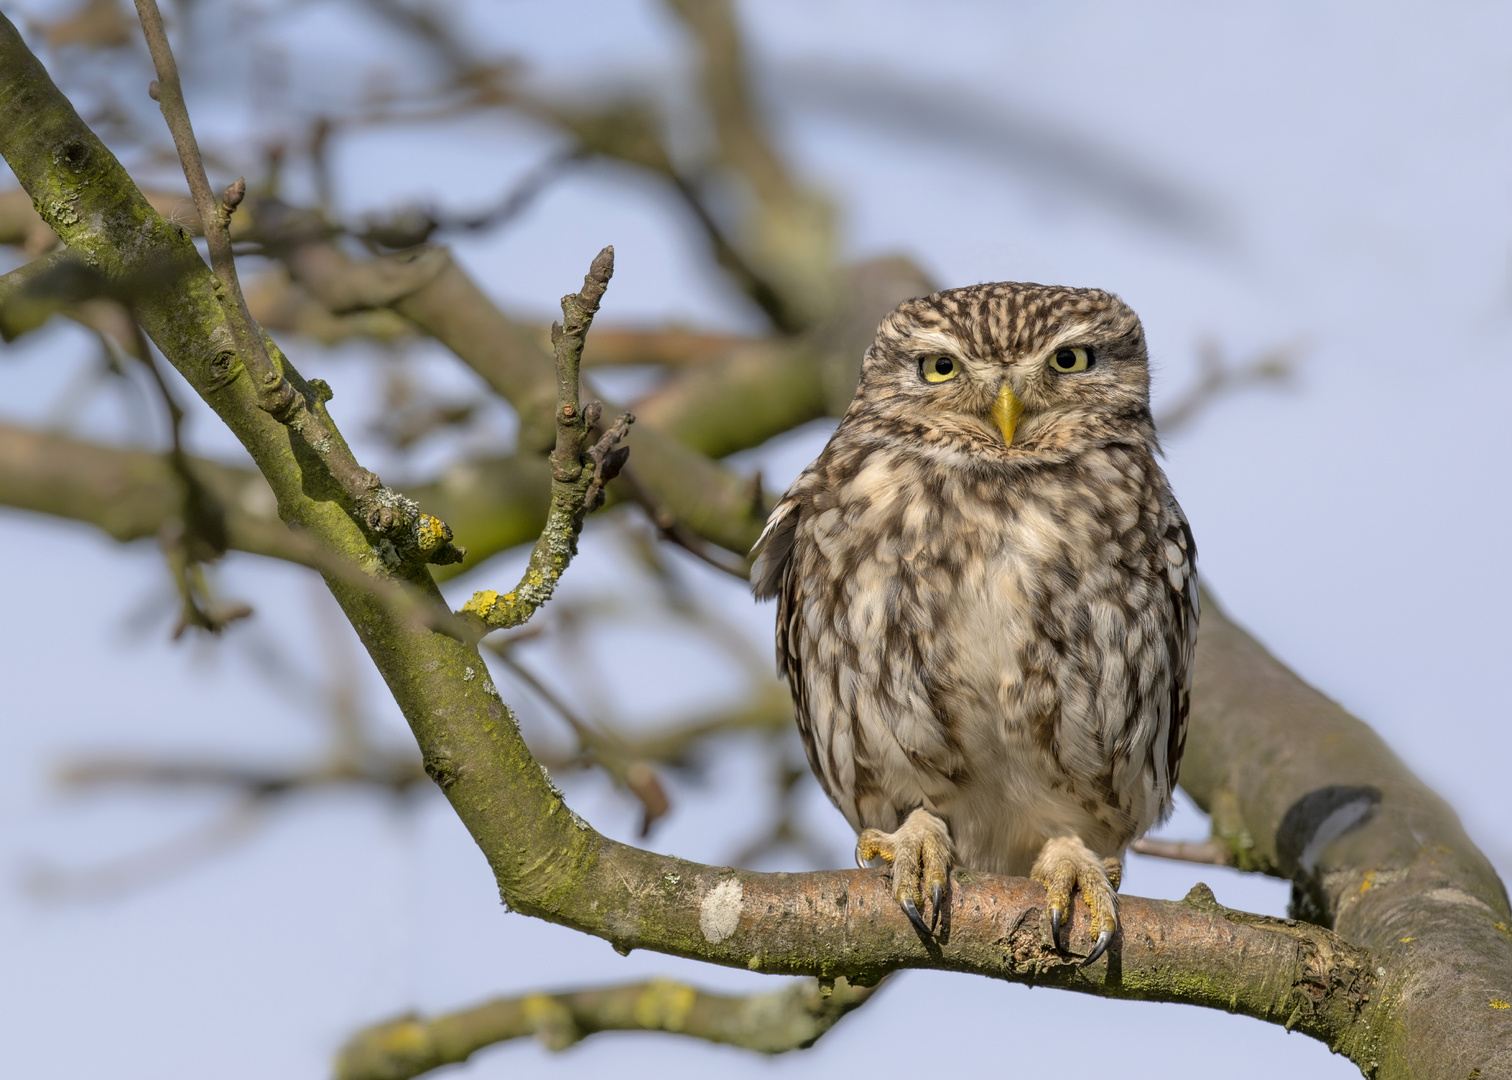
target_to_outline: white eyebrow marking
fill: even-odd
[[[960,356],[963,351],[963,343],[955,336],[936,330],[921,330],[912,331],[908,336],[909,345],[921,346],[923,351],[938,351]]]

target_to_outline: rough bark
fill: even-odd
[[[1212,817],[1215,835],[1232,847],[1237,865],[1293,880],[1293,914],[1328,926],[1377,958],[1384,996],[1383,1017],[1357,1061],[1368,1075],[1461,1078],[1512,1076],[1512,914],[1504,885],[1443,800],[1419,782],[1371,729],[1289,671],[1207,599],[1197,654],[1192,725],[1180,782]]]

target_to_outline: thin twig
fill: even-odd
[[[1294,345],[1280,347],[1266,351],[1247,363],[1229,365],[1216,342],[1205,341],[1198,348],[1199,378],[1172,404],[1165,407],[1156,419],[1158,429],[1166,434],[1189,425],[1216,401],[1235,392],[1256,386],[1266,385],[1285,386],[1293,380],[1295,364],[1300,348]]]
[[[750,566],[747,560],[708,543],[680,523],[670,509],[658,501],[646,486],[640,482],[634,472],[628,467],[621,471],[619,478],[621,490],[643,509],[662,537],[687,551],[705,563],[743,581],[748,579]]]
[[[378,476],[362,467],[324,412],[319,389],[310,397],[292,385],[270,355],[261,331],[252,319],[238,281],[228,226],[230,217],[245,196],[245,181],[238,179],[218,202],[213,196],[187,110],[176,65],[155,0],[136,0],[136,6],[158,77],[148,91],[159,104],[172,136],[209,246],[216,295],[230,329],[237,353],[254,381],[259,407],[296,432],[325,462],[331,474],[349,498],[359,519],[393,545],[396,565],[414,558],[421,562],[445,564],[463,561],[466,552],[452,542],[451,530],[444,522],[421,512],[416,504],[382,485]]]
[[[513,657],[511,647],[516,640],[492,646],[492,650],[510,672],[550,706],[572,729],[578,741],[580,759],[585,755],[602,768],[616,784],[630,791],[641,804],[643,812],[640,835],[647,837],[654,822],[670,811],[670,802],[660,781],[650,763],[630,752],[622,740],[583,719],[553,691]]]
[[[392,249],[413,247],[427,242],[435,233],[464,232],[476,233],[498,228],[522,214],[551,184],[565,174],[569,167],[582,161],[586,154],[581,147],[574,146],[554,153],[530,170],[501,197],[494,206],[477,213],[461,215],[438,212],[422,206],[412,206],[384,214],[371,214],[360,228],[345,227],[341,230],[368,242]]]
[[[503,594],[493,590],[477,591],[458,614],[475,617],[482,633],[521,625],[548,601],[576,551],[576,542],[586,514],[595,508],[604,484],[618,474],[628,452],[619,445],[634,417],[623,413],[595,444],[584,446],[601,413],[600,402],[580,403],[580,367],[584,342],[613,272],[613,247],[606,247],[594,259],[580,292],[562,297],[563,322],[552,327],[557,388],[555,417],[557,437],[551,454],[552,492],[546,525],[533,548],[524,574],[513,591]]]
[[[208,590],[201,564],[217,561],[228,550],[229,538],[225,508],[195,473],[182,440],[184,413],[168,387],[134,311],[127,310],[137,360],[147,371],[169,415],[171,446],[165,458],[183,487],[182,514],[177,522],[167,521],[158,535],[180,594],[182,611],[172,634],[176,641],[191,626],[218,635],[229,623],[252,616],[253,608],[245,603],[218,604]]]
[[[295,392],[272,362],[260,335],[256,332],[238,281],[228,227],[229,215],[241,198],[228,192],[224,202],[217,201],[212,192],[186,106],[178,71],[156,0],[134,0],[158,77],[149,89],[150,96],[157,100],[171,133],[209,247],[212,269],[219,280],[217,293],[239,352],[258,388],[261,407],[275,415],[289,408]]]

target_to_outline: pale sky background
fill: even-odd
[[[1228,610],[1298,672],[1372,725],[1451,804],[1504,875],[1512,866],[1507,817],[1509,600],[1507,469],[1512,355],[1512,8],[1489,4],[919,3],[770,0],[741,5],[759,80],[791,159],[841,205],[848,254],[909,253],[945,286],[1012,278],[1111,288],[1142,314],[1155,363],[1157,407],[1188,385],[1203,338],[1239,361],[1284,344],[1300,348],[1296,387],[1228,399],[1168,441],[1167,469],[1197,534],[1203,576]],[[777,981],[639,952],[621,959],[606,943],[502,911],[486,865],[442,799],[428,790],[406,805],[344,794],[293,799],[231,852],[114,899],[43,902],[22,886],[38,864],[93,867],[169,839],[220,812],[217,796],[59,795],[49,772],[67,754],[113,748],[295,761],[320,750],[319,705],[303,687],[277,693],[253,660],[269,640],[311,676],[319,669],[322,594],[304,571],[234,555],[218,575],[225,595],[255,598],[258,617],[218,641],[168,641],[167,580],[152,544],[121,547],[88,529],[0,510],[0,673],[7,752],[0,759],[0,1019],[8,1070],[19,1076],[317,1078],[352,1029],[396,1012],[451,1010],[494,995],[671,974],[712,988],[771,989]],[[481,1054],[453,1076],[633,1077],[704,1068],[742,1077],[1115,1071],[1129,1077],[1348,1077],[1358,1072],[1318,1043],[1254,1021],[1187,1007],[1114,1002],[962,976],[909,972],[810,1050],[771,1060],[661,1035],[602,1035],[558,1056],[525,1039]],[[749,327],[751,314],[710,275],[665,195],[606,169],[586,169],[554,187],[516,224],[454,248],[480,282],[511,309],[546,314],[604,242],[616,245],[617,271],[602,318]],[[190,96],[203,139],[263,133],[277,111],[339,102],[385,56],[393,79],[412,78],[390,34],[358,26],[338,4],[201,0],[206,53],[183,59],[192,89],[220,77],[220,96]],[[676,29],[653,4],[476,3],[465,9],[478,42],[525,56],[549,86],[680,85],[686,61]],[[348,214],[418,196],[463,211],[486,203],[550,149],[525,125],[481,121],[348,139],[338,147],[338,185]],[[714,760],[701,784],[673,782],[674,812],[649,841],[655,849],[722,863],[763,819],[765,757],[739,742]],[[599,640],[606,677],[635,718],[669,718],[734,685],[687,642],[624,625]],[[88,338],[61,324],[0,353],[0,416],[37,423],[93,357]],[[1133,858],[1125,891],[1176,898],[1201,879],[1228,905],[1281,915],[1287,885],[1229,871]],[[337,419],[356,435],[376,400],[364,352],[285,345],[305,373],[333,383]],[[558,595],[581,599],[614,590],[627,571],[598,525]],[[633,840],[631,805],[599,778],[565,777],[571,803],[605,833]],[[683,571],[765,650],[772,616],[733,583],[680,560]],[[153,440],[160,429],[107,390],[74,423],[83,436]],[[787,482],[823,445],[822,424],[756,454],[770,485]],[[377,678],[360,658],[353,677],[387,736],[409,738]],[[1188,196],[1186,217],[1153,216],[1128,190],[1130,174]],[[446,588],[453,600],[517,575],[521,556],[509,553]],[[200,452],[236,457],[229,436],[200,408],[189,433]],[[811,787],[813,813],[844,866],[849,837],[843,821]],[[418,350],[441,385],[470,385],[439,350]],[[1165,832],[1200,838],[1207,824],[1187,803]],[[56,17],[64,5],[0,0],[8,16]],[[844,77],[868,79],[864,111],[834,88]],[[506,443],[510,421],[500,414],[476,439]],[[358,439],[363,459],[383,469],[382,450]],[[145,66],[118,91],[141,96]],[[902,104],[927,99],[925,125]]]

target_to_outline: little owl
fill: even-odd
[[[1115,295],[1097,290],[996,282],[903,302],[883,320],[864,361],[857,394],[827,446],[776,506],[757,545],[751,581],[757,598],[777,597],[776,648],[812,770],[858,834],[857,860],[890,862],[894,896],[921,933],[933,933],[919,913],[928,891],[936,925],[951,864],[1033,878],[1046,886],[1051,931],[1057,942],[1076,889],[1087,900],[1097,936],[1085,963],[1102,955],[1117,928],[1116,890],[1126,847],[1168,811],[1183,749],[1198,606],[1195,541],[1156,458],[1159,448],[1150,410],[1148,360],[1140,321]]]

